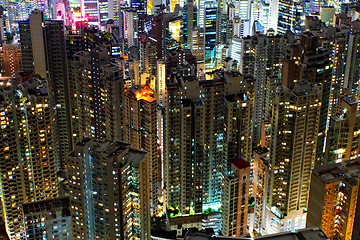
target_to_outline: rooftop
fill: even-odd
[[[115,155],[116,156],[122,154],[123,154],[125,162],[130,161],[135,164],[139,164],[142,160],[146,156],[147,152],[139,150],[132,148],[130,143],[123,142],[119,141],[104,140],[100,140],[88,138],[84,138],[84,139],[77,143],[76,145],[81,147],[85,147],[87,146],[93,150],[94,152],[99,153],[105,154],[106,157],[110,158]],[[77,157],[77,156],[73,150],[69,155],[72,157]]]
[[[243,158],[239,158],[235,160],[232,162],[233,165],[240,169],[242,169],[250,166],[249,163],[247,163]]]
[[[320,94],[321,92],[321,87],[313,83],[312,83],[305,81],[304,81],[295,82],[295,83],[294,87],[292,91],[296,96],[302,96],[312,94]]]
[[[36,212],[49,212],[55,214],[58,210],[56,209],[64,209],[62,212],[62,216],[70,216],[70,212],[69,209],[70,205],[70,201],[68,197],[64,197],[66,198],[59,198],[41,201],[28,203],[27,204],[23,204],[23,208],[24,214],[32,214]]]
[[[46,88],[47,84],[47,81],[41,79],[35,78],[31,78],[26,80],[26,81],[19,83],[16,82],[16,79],[0,78],[0,103],[6,101],[10,103],[12,100],[11,101],[11,96],[16,92],[14,91],[21,92],[21,96],[25,96],[29,99],[33,96],[37,97],[41,97],[48,96],[48,92]]]
[[[253,151],[257,153],[259,155],[261,155],[265,153],[267,153],[270,151],[265,147],[259,146],[253,149]]]
[[[350,160],[339,163],[327,165],[328,166],[321,167],[313,170],[313,174],[319,177],[324,183],[328,183],[341,180],[352,180],[351,183],[355,184],[359,184],[360,178],[360,159],[353,159],[355,160]]]

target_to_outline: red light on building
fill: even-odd
[[[75,17],[74,20],[76,22],[88,22],[88,17]]]
[[[88,25],[88,17],[86,16],[82,16],[81,13],[76,12],[73,14],[72,21],[72,30],[74,31],[78,31],[83,29],[87,27]]]

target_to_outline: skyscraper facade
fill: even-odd
[[[239,73],[235,75],[221,71],[213,73],[214,80],[204,80],[200,81],[194,76],[189,76],[185,78],[175,78],[167,83],[167,105],[165,109],[165,137],[166,141],[165,154],[166,184],[168,188],[167,200],[169,208],[177,209],[180,215],[187,215],[193,213],[199,213],[204,209],[211,208],[217,211],[221,204],[221,191],[222,173],[227,163],[224,147],[225,138],[224,127],[224,111],[223,106],[226,95],[236,94],[240,94],[240,81],[242,77]],[[191,191],[184,191],[188,187],[193,190],[196,197],[190,197]],[[204,128],[199,126],[205,126],[208,132],[205,136]],[[186,177],[188,173],[190,177]]]
[[[192,39],[193,33],[193,29],[196,25],[197,21],[197,9],[195,5],[194,1],[188,1],[186,5],[184,7],[184,24],[183,37],[184,35],[183,45],[185,49],[187,48],[191,48]]]
[[[226,127],[224,135],[226,142],[224,145],[226,159],[224,169],[225,175],[230,169],[230,165],[232,161],[238,159],[236,158],[242,157],[246,161],[250,161],[252,148],[252,130],[251,126],[253,122],[252,119],[252,115],[253,103],[246,93],[243,92],[239,94],[229,95],[225,96],[225,123]]]
[[[360,161],[359,159],[355,159],[318,168],[313,171],[311,179],[311,186],[307,219],[306,226],[320,226],[329,239],[335,239],[339,238],[344,239],[357,239],[360,235],[360,219],[359,200],[359,179]]]
[[[222,233],[226,236],[240,237],[245,235],[247,231],[247,225],[249,210],[249,199],[250,177],[250,164],[245,161],[241,158],[239,158],[231,163],[232,174],[225,176],[224,184],[223,201],[223,207],[224,209],[222,217]]]
[[[266,102],[267,102],[266,92],[268,87],[267,84],[267,77],[275,76],[280,77],[283,63],[287,56],[291,44],[293,40],[291,36],[285,36],[277,35],[275,36],[271,34],[266,35],[258,34],[257,36],[251,37],[242,37],[240,61],[240,71],[245,75],[250,74],[256,79],[255,90],[254,113],[254,122],[253,126],[254,136],[253,140],[256,145],[260,143],[262,121],[269,117],[271,106],[267,106]]]
[[[254,210],[249,211],[248,220],[249,231],[258,233],[263,234],[265,229],[265,218],[264,214],[266,207],[266,199],[268,198],[269,190],[269,179],[270,173],[269,152],[267,148],[259,146],[253,150],[252,158],[250,164],[250,186],[249,190],[250,194],[250,206]]]
[[[270,199],[272,206],[276,206],[283,214],[293,212],[306,210],[310,185],[311,170],[315,167],[317,139],[319,128],[322,92],[321,86],[302,81],[296,83],[290,88],[285,88],[275,96],[273,107],[271,144],[270,149],[270,160],[274,170],[271,173],[271,188],[273,192]]]
[[[57,176],[56,173],[59,167],[59,161],[56,149],[56,133],[54,123],[54,118],[52,101],[51,96],[47,88],[47,82],[39,79],[31,79],[18,85],[15,81],[2,81],[1,102],[1,146],[1,175],[1,196],[3,216],[7,223],[6,228],[11,239],[22,239],[26,238],[24,222],[24,217],[22,209],[22,204],[28,203],[56,198],[58,194]]]
[[[279,0],[278,3],[278,20],[277,31],[280,33],[284,33],[287,31],[291,31],[296,33],[300,33],[305,30],[304,29],[304,17],[305,15],[304,10],[304,6],[305,4],[299,1],[295,0],[296,1],[290,0]]]
[[[151,166],[150,184],[151,186],[150,193],[151,191],[151,206],[152,214],[157,214],[158,206],[158,198],[161,192],[161,182],[162,174],[160,158],[158,150],[159,149],[157,131],[157,118],[158,116],[157,101],[154,95],[154,91],[147,85],[135,85],[125,90],[124,99],[124,125],[126,136],[126,142],[131,143],[132,147],[143,150],[148,152]]]
[[[329,125],[330,115],[332,107],[331,102],[331,87],[332,71],[331,67],[333,66],[330,56],[330,51],[320,46],[319,36],[310,32],[305,32],[300,35],[300,40],[299,44],[292,46],[290,50],[290,58],[284,62],[282,77],[283,83],[288,82],[292,86],[292,82],[300,80],[322,85],[322,92],[321,107],[319,131],[316,150],[317,152],[316,162],[317,166],[321,165],[323,160],[325,148],[326,133]]]
[[[26,239],[50,239],[61,240],[59,239],[71,240],[72,238],[71,220],[69,198],[55,198],[57,199],[52,199],[24,204],[22,208],[23,209],[26,234]]]
[[[68,86],[67,67],[65,47],[65,39],[63,29],[63,23],[60,21],[45,21],[43,13],[35,9],[28,18],[30,20],[19,22],[20,32],[20,40],[23,72],[38,74],[43,78],[49,78],[49,92],[54,100],[56,111],[56,137],[60,159],[64,159],[66,155],[70,150],[72,142],[71,140],[70,121]]]
[[[193,31],[192,40],[191,51],[192,49],[192,54],[196,57],[198,68],[201,69],[205,70],[205,38],[204,29],[203,29],[199,27],[194,27]]]
[[[85,138],[76,144],[74,149],[67,158],[66,166],[69,176],[70,207],[72,220],[73,237],[77,239],[91,239],[95,238],[106,239],[150,239],[150,160],[147,153],[142,151],[131,148],[130,144],[116,141]]]
[[[90,0],[82,0],[84,1],[80,1],[80,3],[81,17],[82,17],[86,18],[89,24],[92,25],[100,27],[98,28],[104,30],[106,25],[106,22],[111,19],[114,20],[119,20],[114,18],[118,15],[120,2],[116,1],[110,0],[112,1],[98,0],[94,1]]]
[[[118,67],[110,61],[107,50],[103,48],[95,48],[88,52],[78,52],[74,57],[70,79],[71,84],[76,87],[76,91],[70,98],[71,103],[74,104],[71,110],[72,119],[73,137],[75,143],[80,140],[85,135],[91,137],[102,139],[116,139],[123,140],[123,117],[122,106],[124,91],[123,92],[124,85],[122,73]]]
[[[205,35],[205,63],[210,64],[213,59],[215,56],[215,51],[217,30],[217,23],[219,15],[218,14],[218,7],[216,3],[212,3],[208,2],[210,3],[205,3],[205,13],[204,17],[205,21],[204,23]]]
[[[4,45],[1,50],[0,55],[0,61],[1,75],[4,77],[16,77],[17,73],[21,71],[21,55],[19,47],[16,45]]]
[[[328,130],[326,147],[324,159],[324,163],[327,164],[336,163],[353,159],[358,157],[359,141],[360,115],[358,111],[358,103],[356,99],[352,93],[348,90],[343,89],[340,96],[339,96],[336,114],[332,115],[330,119],[329,130]]]

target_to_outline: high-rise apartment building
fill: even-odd
[[[70,33],[66,35],[66,52],[67,60],[71,61],[73,55],[80,51],[90,51],[98,47],[102,47],[107,49],[108,55],[114,58],[118,57],[120,54],[120,49],[119,36],[115,34],[119,34],[119,30],[112,29],[111,27],[109,31],[105,32],[102,31],[93,26],[81,28],[74,32]]]
[[[230,95],[225,96],[225,107],[226,115],[224,116],[226,120],[226,124],[225,137],[227,140],[225,147],[226,151],[225,153],[227,157],[227,166],[224,166],[224,168],[230,167],[230,163],[237,158],[241,157],[248,161],[250,160],[252,145],[252,130],[251,126],[252,122],[252,101],[243,93],[238,94]]]
[[[287,31],[291,31],[295,33],[301,33],[304,29],[304,17],[305,15],[304,10],[304,6],[302,6],[306,4],[296,0],[295,1],[291,0],[279,0],[278,3],[278,20],[277,29],[278,33],[284,33]]]
[[[251,5],[251,1],[247,0],[235,0],[233,2],[235,9],[235,16],[236,16],[242,19],[250,19],[250,13],[251,15],[250,9]]]
[[[74,143],[80,140],[83,136],[87,136],[102,139],[114,139],[123,140],[123,117],[122,106],[124,91],[124,85],[122,72],[117,65],[111,62],[107,50],[103,48],[96,48],[86,52],[79,52],[73,56],[71,63],[71,74],[69,77],[71,86],[76,86],[76,91],[70,96],[71,104],[71,109],[72,131]]]
[[[159,16],[154,16],[151,21],[151,28],[148,34],[149,38],[156,39],[155,44],[156,42],[156,55],[157,59],[162,59],[165,57],[166,51],[165,43],[166,41],[166,30],[167,30],[165,26],[164,17],[166,15],[157,15]]]
[[[328,49],[332,53],[330,56],[333,63],[332,72],[332,80],[330,106],[332,116],[336,113],[337,102],[343,87],[344,88],[348,89],[358,97],[358,81],[353,79],[359,79],[359,54],[358,56],[359,47],[360,25],[355,22],[351,23],[345,23],[334,21],[333,26],[327,26],[321,25],[321,33],[319,33],[321,39],[321,43],[323,47]],[[338,14],[335,19],[340,17]]]
[[[330,103],[331,99],[331,67],[332,63],[329,57],[329,51],[319,47],[319,39],[311,33],[301,33],[300,47],[304,52],[302,56],[300,56],[300,61],[302,64],[300,68],[300,79],[310,81],[316,83],[320,83],[322,86],[322,94],[320,119],[319,132],[317,143],[317,161],[318,163],[322,161],[321,159],[323,155],[325,148],[325,141],[326,131],[328,126],[330,113],[332,107]]]
[[[156,72],[156,58],[157,60],[156,51],[156,44],[152,41],[146,36],[140,38],[140,71],[143,73],[147,73],[152,75],[155,76]]]
[[[0,151],[1,171],[1,196],[3,214],[6,224],[7,231],[11,239],[25,239],[26,236],[23,218],[22,204],[51,199],[58,196],[57,176],[56,173],[59,166],[56,148],[56,133],[54,129],[54,114],[51,96],[47,88],[47,82],[39,79],[30,79],[18,85],[15,80],[11,81],[2,80],[1,85],[1,90],[0,95],[1,103],[0,107],[1,117],[1,147]]]
[[[223,171],[226,175],[230,169],[232,160],[233,161],[240,157],[242,157],[245,161],[250,162],[252,151],[252,135],[253,113],[253,100],[251,97],[252,93],[251,88],[251,83],[244,80],[239,72],[234,71],[225,73],[232,78],[238,78],[241,83],[241,92],[238,94],[225,95],[225,113],[224,117],[225,123],[224,137],[226,140],[224,146],[225,151],[224,156],[226,160]],[[246,91],[250,89],[250,93]]]
[[[241,52],[242,42],[242,38],[235,36],[233,36],[231,40],[230,55],[230,56],[233,60],[237,61],[238,65],[241,61]]]
[[[171,80],[167,82],[167,104],[165,110],[165,140],[166,144],[165,151],[165,164],[164,169],[166,169],[167,202],[169,208],[178,210],[180,215],[186,215],[199,213],[204,209],[211,208],[215,210],[219,209],[221,202],[221,191],[222,173],[227,162],[225,155],[224,108],[225,95],[240,94],[240,81],[242,77],[240,74],[234,75],[223,71],[219,71],[212,74],[213,80],[198,80],[195,76],[179,77],[175,77]]]
[[[228,16],[228,20],[226,26],[226,31],[225,42],[230,43],[231,43],[231,42],[233,38],[234,24],[233,26],[234,17],[232,17],[230,16],[232,15]],[[231,7],[229,10],[229,12],[231,8],[232,9]]]
[[[56,111],[55,117],[56,123],[56,131],[59,148],[59,155],[62,162],[65,158],[66,154],[71,150],[72,146],[70,126],[69,96],[68,76],[65,46],[65,40],[62,21],[47,21],[45,24],[44,32],[46,55],[47,77],[49,80],[49,84],[51,96],[54,100]],[[40,26],[36,25],[35,28]],[[30,30],[32,27],[30,24]]]
[[[270,122],[271,117],[272,113],[273,102],[275,97],[275,95],[279,88],[281,88],[282,83],[282,79],[278,75],[274,75],[272,76],[267,76],[267,82],[266,80],[265,90],[264,95],[265,93],[264,99],[265,99],[263,104],[264,108],[264,118],[263,123],[265,123],[265,126],[264,125],[261,129],[262,134],[263,132],[267,130],[263,128],[267,126],[266,125],[266,123]],[[282,64],[286,65],[286,61]]]
[[[343,89],[339,97],[336,113],[335,115],[331,116],[330,120],[329,129],[327,133],[327,140],[325,153],[324,160],[324,164],[336,163],[352,159],[357,158],[359,154],[360,114],[358,111],[358,101],[352,93],[347,90]]]
[[[158,204],[158,198],[161,193],[161,174],[162,172],[160,158],[158,150],[159,149],[157,131],[157,124],[158,116],[157,101],[155,97],[155,92],[147,85],[136,85],[129,88],[125,88],[124,99],[124,126],[126,137],[125,141],[132,144],[132,147],[143,150],[148,152],[151,166],[150,173],[150,181],[151,205],[152,214],[157,214]]]
[[[183,43],[184,49],[192,48],[191,47],[192,40],[193,34],[193,29],[196,25],[197,21],[197,9],[195,5],[194,1],[190,0],[191,1],[187,1],[187,3],[184,7],[184,14],[183,39]]]
[[[254,150],[250,163],[241,158],[234,160],[231,164],[231,171],[224,177],[222,211],[222,234],[225,236],[244,236],[248,234],[252,234],[257,235],[264,232],[265,222],[265,211],[266,207],[265,202],[268,195],[269,163],[269,159],[268,157],[269,151],[265,148],[259,147]]]
[[[282,77],[283,81],[291,83],[289,82],[298,81],[306,81],[322,85],[322,91],[321,108],[318,137],[316,151],[317,151],[316,164],[321,165],[324,157],[326,133],[330,119],[331,107],[331,90],[332,70],[331,68],[332,64],[329,51],[324,48],[320,47],[319,36],[316,35],[310,32],[305,32],[300,35],[300,43],[297,45],[292,47],[290,53],[290,60],[287,60],[284,64]]]
[[[115,18],[118,16],[119,8],[120,3],[118,1],[96,0],[95,1],[91,0],[81,0],[80,3],[81,16],[87,18],[87,20],[90,25],[94,25],[99,27],[100,30],[100,28],[105,29],[106,23],[110,19],[114,20],[118,20]]]
[[[69,198],[57,198],[43,201],[35,202],[28,203],[23,205],[22,209],[23,209],[26,234],[26,239],[44,239],[65,240],[69,240],[73,239],[72,234],[71,224],[70,205]]]
[[[349,36],[348,49],[346,61],[346,66],[344,83],[344,87],[352,90],[352,92],[357,95],[356,96],[358,99],[360,96],[360,88],[359,84],[360,74],[360,25],[355,25],[355,23],[352,27],[353,30]]]
[[[194,27],[193,29],[192,36],[192,43],[191,48],[192,54],[196,57],[198,69],[205,69],[205,33],[203,28],[198,27]]]
[[[268,187],[269,183],[270,170],[269,157],[269,151],[267,148],[259,146],[259,147],[253,149],[253,153],[250,164],[250,181],[249,196],[250,200],[249,205],[248,225],[249,233],[255,232],[256,235],[264,233],[265,227],[265,218],[266,200],[268,197],[269,191]]]
[[[66,167],[69,179],[70,206],[72,222],[73,235],[74,239],[144,239],[150,239],[150,159],[148,154],[142,151],[133,149],[130,144],[117,141],[84,138],[84,139],[76,144],[74,149],[67,158]]]
[[[360,159],[355,159],[314,169],[311,178],[311,187],[309,196],[309,200],[306,227],[320,226],[322,229],[329,239],[358,239],[360,236],[360,208],[359,204],[360,168]]]
[[[16,77],[16,76],[21,69],[21,57],[20,48],[16,45],[3,45],[0,52],[0,73],[2,77]]]
[[[71,139],[70,122],[68,83],[66,54],[65,49],[65,40],[62,21],[44,20],[44,16],[42,12],[34,10],[27,21],[23,21],[19,23],[20,33],[20,42],[23,70],[25,72],[38,74],[43,78],[49,78],[49,92],[54,101],[55,112],[57,141],[60,158],[63,161],[66,155],[70,151],[72,143]]]
[[[129,61],[129,76],[128,74],[129,78],[128,77],[129,81],[130,79],[131,85],[135,85],[140,84],[140,64],[138,59],[132,59],[130,60]]]
[[[218,28],[217,27],[219,14],[218,16],[218,7],[217,3],[207,2],[206,1],[204,10],[205,12],[204,18],[205,40],[205,63],[206,63],[210,64],[213,59],[214,59],[215,55],[215,48],[217,43],[216,41]]]
[[[348,52],[348,29],[340,28],[339,31],[335,31],[335,35],[328,37],[328,41],[323,41],[322,45],[328,45],[329,50],[334,53],[331,55],[333,63],[332,74],[332,79],[331,96],[332,98],[330,103],[332,107],[331,112],[332,115],[336,113],[337,103],[340,94],[345,82],[345,71],[347,64],[345,64]],[[326,44],[323,43],[326,42]]]
[[[258,34],[256,36],[243,38],[241,44],[240,67],[240,71],[245,75],[251,74],[256,79],[255,90],[254,115],[254,121],[253,128],[254,134],[253,140],[256,145],[260,143],[262,122],[268,117],[271,106],[267,106],[266,102],[269,102],[266,97],[267,87],[267,77],[280,76],[282,68],[282,65],[286,58],[291,44],[293,40],[291,35],[276,35],[270,34],[266,35]]]
[[[135,0],[130,0],[129,3],[130,3],[129,6],[136,11],[137,14],[142,15],[146,14],[147,10],[147,1]],[[152,0],[148,0],[150,1]]]
[[[333,21],[331,25],[327,26],[316,17],[308,16],[306,19],[306,27],[315,35],[320,39],[317,45],[330,52],[329,56],[331,60],[330,65],[324,72],[332,71],[331,88],[329,104],[329,116],[336,114],[337,104],[340,94],[343,88],[346,88],[350,90],[355,94],[357,94],[357,83],[350,79],[356,78],[357,72],[356,58],[352,58],[357,54],[356,36],[359,34],[360,26],[355,23],[351,23],[339,21]],[[336,19],[341,19],[341,15],[336,15]],[[316,38],[316,36],[309,35],[308,38]],[[351,73],[355,73],[355,76],[350,77]],[[319,73],[321,73],[321,69],[319,69]]]
[[[200,99],[204,102],[205,110],[205,129],[210,129],[211,132],[205,134],[205,158],[211,158],[206,168],[203,168],[204,180],[203,178],[204,206],[210,206],[216,209],[216,207],[221,201],[221,177],[226,174],[225,166],[228,161],[225,146],[227,145],[225,135],[225,129],[220,126],[224,126],[225,119],[224,108],[220,109],[220,105],[224,106],[227,95],[241,95],[241,93],[247,94],[247,97],[251,99],[248,92],[244,91],[244,85],[247,84],[242,82],[243,76],[238,72],[226,72],[221,70],[213,73],[214,80],[209,82],[207,80],[199,82],[202,89],[200,91]],[[250,149],[248,143],[250,136],[245,127],[251,123],[251,118],[241,119],[250,113],[243,105],[238,113],[243,115],[238,116],[239,125],[238,130],[241,136],[238,142],[245,152]],[[250,107],[250,102],[248,102],[246,107]],[[222,164],[218,161],[222,158]],[[227,132],[228,134],[230,129],[229,128]]]
[[[239,237],[247,234],[247,225],[249,209],[249,199],[250,177],[250,164],[241,158],[239,158],[231,163],[232,173],[224,177],[223,193],[222,218],[222,234],[225,236]]]
[[[23,21],[19,23],[20,45],[21,49],[21,53],[23,65],[23,72],[33,72],[40,75],[41,77],[45,78],[47,77],[46,68],[46,63],[45,44],[43,24],[44,22],[44,17],[42,12],[38,10],[33,11],[28,20]]]
[[[121,9],[122,13],[123,21],[122,20],[123,26],[123,36],[127,43],[128,48],[129,47],[136,46],[138,45],[138,25],[139,23],[138,14],[134,9],[129,8],[125,9]]]
[[[167,204],[169,209],[176,209],[180,215],[186,215],[202,213],[202,197],[203,191],[201,171],[201,166],[204,159],[203,147],[204,145],[204,130],[200,127],[204,125],[204,105],[202,101],[189,99],[182,102],[180,92],[178,91],[181,86],[178,82],[168,82],[166,86],[167,90],[167,101],[165,109],[165,149],[165,158],[164,167],[166,179],[167,199]],[[182,140],[185,144],[181,146]]]
[[[156,80],[157,78],[156,85],[156,90],[155,88],[156,98],[157,100],[160,107],[164,108],[166,104],[166,82],[167,78],[166,73],[166,65],[164,60],[159,60],[157,61],[156,70]]]
[[[155,91],[158,109],[157,118],[157,136],[159,151],[161,166],[161,183],[162,193],[167,192],[165,191],[164,180],[165,176],[164,161],[165,157],[164,156],[165,141],[164,134],[165,122],[164,115],[165,117],[166,94],[166,66],[164,60],[158,60],[156,69],[157,73],[156,78],[157,79],[156,84]],[[166,198],[163,194],[161,200],[165,208],[166,205]]]
[[[196,58],[192,53],[191,51],[187,49],[183,50],[179,49],[179,50],[174,51],[166,56],[166,63],[165,61],[166,69],[165,73],[168,80],[169,78],[170,80],[171,75],[176,75],[185,77],[190,76],[195,76],[197,67],[196,64]]]
[[[322,90],[320,85],[302,81],[293,84],[288,88],[284,87],[275,97],[272,114],[272,127],[270,151],[270,163],[272,167],[270,184],[272,191],[270,202],[281,211],[282,214],[289,214],[289,212],[306,211],[310,184],[311,171],[314,167],[316,156],[317,138],[319,131],[319,126],[321,106]]]
[[[71,65],[70,61],[72,60],[72,56],[78,52],[81,51],[85,51],[88,46],[88,45],[86,41],[87,40],[89,39],[82,35],[84,34],[85,36],[85,32],[84,30],[83,34],[68,34],[66,37],[66,49],[68,64]],[[69,70],[70,72],[70,67]],[[71,91],[71,86],[70,89]]]
[[[8,1],[1,1],[1,5],[6,11],[6,21],[5,25],[7,32],[12,33],[17,33],[19,29],[19,21],[23,21],[28,19],[31,13],[36,9],[43,12],[47,19],[56,19],[56,5],[53,1],[39,0],[26,0],[28,1],[20,0],[10,0]]]
[[[240,37],[238,38],[246,37],[250,36],[251,27],[249,19],[242,19],[236,16],[233,19],[233,36]]]

